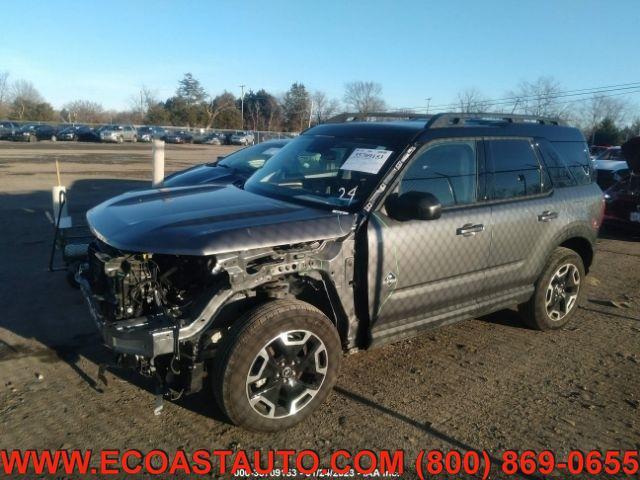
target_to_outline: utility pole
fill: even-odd
[[[246,85],[244,84],[238,85],[241,89],[241,129],[244,130],[244,89]]]
[[[432,97],[428,97],[427,99],[426,97],[427,102],[426,113],[427,114],[429,113],[430,103],[432,99]]]

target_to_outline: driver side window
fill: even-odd
[[[399,194],[415,191],[433,194],[443,207],[475,203],[477,198],[477,153],[476,142],[472,140],[456,140],[436,143],[428,146],[416,156],[407,168],[399,185]]]

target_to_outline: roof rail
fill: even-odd
[[[439,113],[430,116],[425,128],[438,128],[471,125],[490,125],[503,124],[524,123],[546,125],[566,125],[560,119],[526,115],[482,112],[472,113],[454,113]]]
[[[418,114],[410,112],[397,111],[399,112],[368,112],[364,113],[358,112],[347,112],[336,115],[326,120],[325,123],[340,123],[362,121],[366,122],[383,121],[412,120],[428,120],[433,117],[433,115],[427,114]]]

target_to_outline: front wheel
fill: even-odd
[[[295,300],[275,300],[257,307],[244,316],[230,331],[226,342],[212,367],[214,394],[223,411],[234,424],[256,431],[275,431],[288,428],[308,417],[328,396],[336,380],[342,353],[339,336],[335,327],[323,313],[309,304]]]
[[[519,309],[525,321],[530,327],[541,330],[549,330],[561,328],[567,324],[576,312],[582,291],[582,282],[585,276],[585,271],[582,259],[575,251],[559,246],[550,257],[541,275],[535,285],[534,295],[527,303],[520,305]]]

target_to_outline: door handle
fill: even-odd
[[[539,214],[538,217],[538,221],[543,222],[549,222],[549,221],[557,218],[559,213],[546,210]]]
[[[461,235],[466,237],[473,236],[477,233],[484,231],[484,224],[473,224],[469,223],[464,225],[456,230],[456,235]]]

